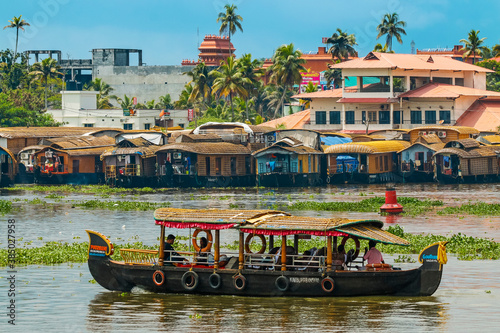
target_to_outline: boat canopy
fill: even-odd
[[[408,246],[409,242],[389,232],[382,230],[383,222],[378,220],[370,220],[335,218],[321,218],[315,217],[293,216],[285,212],[279,211],[255,210],[229,210],[207,209],[190,209],[160,208],[155,211],[156,224],[171,228],[198,228],[216,230],[234,228],[246,233],[268,235],[284,235],[306,234],[318,236],[346,236],[351,235],[362,239],[373,240],[381,243]]]

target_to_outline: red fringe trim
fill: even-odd
[[[300,234],[307,234],[315,236],[347,236],[347,234],[341,232],[335,231],[321,231],[299,230],[275,230],[255,229],[239,229],[245,233],[266,235],[281,236]]]
[[[225,224],[216,224],[206,223],[192,222],[188,223],[174,222],[160,221],[156,220],[155,223],[158,225],[162,225],[168,228],[177,228],[181,229],[186,228],[198,228],[206,230],[220,230],[227,229],[231,228],[236,225],[235,223]]]

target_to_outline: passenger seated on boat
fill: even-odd
[[[304,251],[302,258],[298,258],[297,263],[300,267],[297,268],[297,270],[302,271],[311,271],[315,269],[309,266],[313,266],[313,262],[315,258],[317,251],[318,251],[316,247],[311,248],[311,249]]]
[[[382,255],[379,250],[375,248],[376,244],[376,242],[370,239],[369,244],[369,251],[365,246],[365,253],[363,257],[364,260],[367,260],[367,264],[378,264],[382,263],[383,265],[384,261]]]
[[[333,253],[332,254],[332,268],[335,270],[344,270],[344,266],[347,260],[347,254],[346,256],[344,245],[340,244],[342,245],[339,245],[337,251]]]
[[[297,254],[294,247],[290,246],[286,246],[286,266],[288,266],[288,267],[293,265],[293,258],[292,256]],[[281,265],[281,248],[280,246],[278,252],[276,252],[275,257],[275,269],[280,269]]]
[[[206,248],[207,248],[208,244],[208,241],[206,237],[201,237],[200,240],[200,249],[197,254],[197,262],[200,263],[208,263],[208,259],[210,252],[211,251],[201,251]]]
[[[173,234],[169,234],[165,243],[164,254],[164,262],[169,263],[174,262],[172,261],[178,262],[187,261],[187,260],[179,255],[175,250],[172,245],[173,244],[175,240],[175,236]]]

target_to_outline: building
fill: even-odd
[[[96,105],[96,100],[97,92],[91,91],[62,91],[62,109],[58,110],[48,110],[47,112],[51,114],[56,121],[64,123],[64,126],[73,127],[78,127],[117,128],[127,130],[147,130],[151,129],[155,126],[170,127],[179,126],[183,128],[188,126],[188,110],[170,110],[162,117],[160,117],[161,110],[148,109],[146,110],[133,110],[133,111],[117,109],[97,109]]]
[[[206,66],[218,67],[222,61],[226,60],[230,55],[234,55],[235,49],[233,45],[229,40],[228,36],[206,35],[204,39],[199,48],[199,60],[183,60],[181,64],[184,66],[195,66],[200,63],[204,62]]]
[[[418,50],[416,51],[417,55],[435,55],[446,56],[459,61],[464,61],[468,63],[472,64],[474,58],[474,63],[476,63],[483,60],[481,55],[477,54],[474,56],[471,54],[467,60],[463,58],[463,54],[466,52],[461,49],[465,46],[461,45],[456,45],[452,48],[433,48]]]
[[[500,97],[500,93],[486,90],[486,75],[490,70],[442,56],[382,53],[370,52],[367,56],[332,65],[331,68],[342,70],[342,79],[344,83],[342,89],[295,95],[294,98],[310,101],[310,124],[303,127],[317,130],[340,131],[348,133],[365,133],[372,130],[393,129],[409,129],[423,125],[444,124],[454,125],[461,116],[467,113],[470,107],[479,99],[490,99]]]

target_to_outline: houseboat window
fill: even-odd
[[[123,129],[126,130],[132,130],[133,128],[133,124],[123,124]]]
[[[205,159],[206,167],[206,175],[209,176],[210,176],[210,157],[206,157]]]
[[[355,111],[346,111],[345,114],[346,120],[345,118],[345,123],[348,124],[355,124]]]
[[[264,173],[265,171],[264,167],[264,163],[259,163],[259,167],[257,168],[259,168],[258,173]]]
[[[326,111],[316,111],[316,124],[326,124]]]
[[[425,124],[436,124],[436,111],[434,110],[426,110],[425,113]]]
[[[311,155],[309,155],[308,158],[308,172],[311,173]]]
[[[422,124],[422,115],[421,111],[413,111],[412,109],[411,114],[411,124]]]
[[[297,171],[297,162],[292,162],[291,165],[291,172],[292,172],[296,173]]]
[[[379,170],[379,157],[375,157],[375,170]]]
[[[330,120],[329,124],[341,124],[341,122],[340,111],[331,111],[329,112]]]
[[[237,161],[236,162],[236,157],[231,157],[230,162],[231,171],[231,175],[236,175],[237,173],[237,169],[236,165]]]
[[[84,127],[94,127],[94,124],[87,123],[82,125],[84,125]]]
[[[245,159],[245,165],[246,171],[246,175],[250,175],[252,173],[252,169],[251,158],[248,156],[246,156]]]
[[[380,119],[379,123],[382,124],[390,124],[390,111],[379,111],[379,119]]]
[[[488,173],[491,174],[493,173],[493,160],[492,158],[488,158],[487,162],[488,164]]]
[[[388,161],[388,156],[384,156],[384,170],[387,171],[389,170]]]
[[[443,124],[450,124],[451,122],[451,112],[448,110],[440,110],[439,113],[439,117],[443,122]]]
[[[393,123],[396,124],[401,124],[401,111],[393,111]]]
[[[73,173],[79,173],[79,162],[81,161],[77,160],[73,160]]]
[[[299,160],[299,172],[302,173],[303,173],[303,161],[301,160]]]
[[[221,175],[222,162],[220,157],[216,158],[216,163],[215,167],[216,175]]]
[[[151,124],[147,123],[148,124],[144,124],[144,129],[146,130],[150,130],[151,126]]]

